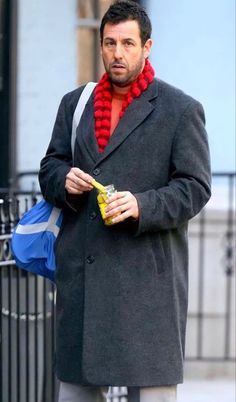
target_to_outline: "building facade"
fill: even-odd
[[[77,86],[91,80],[98,80],[103,70],[99,49],[100,45],[98,31],[101,17],[112,0],[48,0],[0,0],[0,134],[1,138],[0,157],[0,187],[17,186],[21,188],[31,185],[35,175],[30,176],[29,172],[37,172],[41,158],[44,154],[50,137],[58,106],[63,95]],[[200,0],[198,2],[163,0],[144,0],[140,1],[147,9],[152,20],[154,45],[150,58],[158,77],[182,89],[200,101],[204,105],[212,159],[213,171],[231,171],[235,169],[235,6],[235,1],[217,2]],[[218,86],[221,78],[223,84]]]
[[[112,0],[0,0],[0,189],[12,187],[22,190],[31,190],[33,184],[37,186],[37,173],[40,161],[44,154],[50,138],[58,106],[63,95],[84,83],[98,80],[103,71],[100,55],[99,30],[100,18]],[[235,256],[234,252],[235,230],[234,193],[235,175],[217,176],[218,183],[214,189],[212,199],[205,210],[190,223],[190,296],[187,347],[188,365],[201,362],[200,371],[210,376],[217,368],[219,374],[232,372],[235,353]],[[186,61],[185,67],[188,74],[193,67],[186,55],[184,46],[178,59],[180,44],[176,47],[175,64],[171,71],[169,60],[168,49],[174,48],[171,29],[168,33],[168,46],[166,41],[167,35],[163,30],[171,23],[184,22],[184,17],[169,11],[168,6],[164,9],[158,8],[164,1],[148,0],[144,5],[148,8],[153,22],[155,47],[159,50],[151,53],[151,60],[158,75],[177,86],[179,77],[186,78],[187,74],[179,73],[184,64],[179,61]],[[11,284],[9,277],[9,268],[4,256],[7,237],[0,238],[1,266],[1,274],[6,280],[2,287],[10,294],[6,284]],[[11,313],[7,297],[3,294],[2,311],[7,328],[10,319],[16,317],[14,304]],[[199,81],[190,79],[192,86],[185,80],[185,90],[198,98],[200,92]],[[225,98],[216,96],[209,86],[215,100],[210,97],[208,102],[213,109],[218,101],[225,102]],[[180,24],[178,32],[183,40],[185,34],[181,29],[185,26]],[[155,22],[162,18],[166,23],[165,27]],[[202,46],[202,42],[195,45],[195,49]],[[158,25],[159,40],[155,34]],[[11,377],[5,372],[6,381]],[[9,357],[8,348],[4,348]],[[198,64],[195,71],[200,71]],[[178,9],[177,2],[173,2]],[[228,92],[224,95],[228,98]]]

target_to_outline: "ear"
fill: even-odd
[[[151,50],[151,49],[153,42],[151,38],[149,38],[144,45],[144,57],[147,58],[149,57]]]

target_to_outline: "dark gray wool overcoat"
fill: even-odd
[[[56,277],[57,292],[56,371],[58,378],[63,381],[87,385],[140,386],[157,386],[181,383],[183,379],[183,367],[188,291],[188,259],[187,232],[188,220],[198,213],[210,198],[210,174],[208,144],[204,124],[204,113],[201,104],[181,91],[156,78],[146,91],[129,106],[114,132],[104,152],[99,154],[94,131],[93,104],[93,93],[87,103],[78,128],[75,148],[74,165],[93,176],[104,185],[113,184],[118,191],[131,191],[137,199],[140,211],[139,222],[129,219],[122,223],[107,228],[102,221],[96,199],[96,189],[78,196],[67,196],[65,189],[65,177],[72,165],[71,144],[71,132],[72,118],[82,87],[64,95],[59,108],[50,144],[46,156],[42,159],[39,177],[43,196],[50,202],[64,209],[64,220],[55,245],[57,266]]]

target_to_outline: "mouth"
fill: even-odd
[[[125,66],[121,64],[116,63],[112,65],[111,68],[111,69],[115,70],[113,69],[118,70],[125,70]]]

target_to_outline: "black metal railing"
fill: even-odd
[[[235,325],[235,228],[236,221],[235,210],[235,173],[214,173],[213,178],[213,192],[211,202],[190,222],[189,231],[189,259],[190,289],[188,321],[187,328],[187,360],[206,361],[235,361],[234,329]]]
[[[0,332],[1,339],[0,350],[0,401],[7,402],[51,402],[56,401],[58,389],[58,382],[53,373],[55,323],[54,319],[56,292],[53,284],[49,281],[18,269],[12,256],[10,244],[12,231],[20,216],[41,198],[40,192],[19,192],[2,188],[0,192]],[[234,186],[236,177],[235,173],[213,174],[213,192],[212,201],[203,209],[201,213],[190,222],[189,230],[190,270],[190,299],[187,332],[186,359],[198,361],[234,361],[234,345],[233,338],[234,316],[234,299],[235,251],[234,246],[235,236]],[[109,401],[125,401],[126,387],[118,388],[113,387],[110,391]]]

